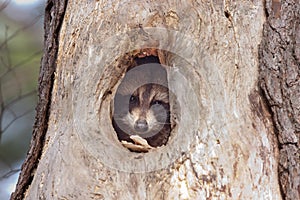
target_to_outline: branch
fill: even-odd
[[[21,169],[13,169],[11,170],[3,175],[3,176],[0,177],[0,181],[2,181],[4,179],[8,178],[16,173],[20,172]]]
[[[19,67],[20,67],[25,64],[29,62],[36,56],[42,53],[42,50],[38,50],[40,51],[37,51],[25,59],[20,62],[14,66],[12,67],[8,67],[8,70],[4,72],[4,73],[0,75],[0,79],[6,75],[10,72],[14,70]]]
[[[11,0],[7,0],[4,2],[3,3],[1,6],[0,4],[0,11],[4,10],[8,5],[9,4]]]
[[[20,115],[15,117],[12,121],[8,123],[9,124],[5,126],[1,132],[2,133],[3,133],[17,120],[30,113],[33,109],[29,109]]]
[[[0,44],[0,49],[1,49],[12,39],[21,32],[27,29],[32,27],[35,24],[41,19],[41,16],[37,16],[36,18],[29,23],[17,30],[15,32],[5,39],[5,41]]]

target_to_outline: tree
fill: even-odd
[[[265,4],[261,1],[225,2],[212,1],[202,2],[184,2],[170,1],[144,2],[135,1],[111,2],[96,1],[84,2],[50,1],[46,5],[45,28],[45,49],[39,82],[39,101],[31,148],[22,169],[16,191],[12,195],[11,199],[201,199],[298,199],[299,177],[299,106],[299,99],[290,94],[299,94],[299,81],[292,81],[296,87],[289,87],[282,91],[283,84],[276,84],[288,79],[283,73],[294,68],[290,73],[295,76],[299,71],[299,53],[297,49],[299,34],[299,2],[294,1],[286,2],[269,1]],[[152,52],[151,55],[157,55],[161,63],[167,66],[171,113],[172,132],[167,144],[146,153],[131,152],[120,144],[113,128],[111,116],[114,96],[121,81],[136,52]],[[271,54],[275,57],[285,55],[279,64],[277,74],[268,73],[276,59],[272,60]],[[279,52],[271,44],[277,45],[278,40],[274,40],[274,35],[287,37],[281,39],[278,46],[286,49],[288,53]],[[276,104],[273,97],[279,91],[285,93],[282,104]],[[296,137],[286,143],[284,139],[287,126]],[[277,19],[290,28],[288,29],[273,27]],[[289,114],[289,124],[279,123],[287,117],[278,114]],[[293,57],[293,68],[286,62]]]
[[[266,14],[268,19],[264,27],[263,38],[260,50],[260,74],[261,86],[265,95],[272,114],[279,150],[278,161],[279,165],[278,168],[280,187],[283,199],[300,199],[300,152],[299,148],[300,128],[300,83],[299,79],[300,65],[300,1],[287,1],[281,4],[279,1],[274,1],[266,5],[267,9]]]

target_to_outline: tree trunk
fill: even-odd
[[[260,73],[261,86],[267,99],[268,104],[271,109],[273,117],[279,149],[279,167],[278,171],[279,175],[280,187],[282,193],[283,199],[300,199],[300,140],[299,142],[300,134],[300,57],[300,0],[285,1],[287,2],[274,1],[266,4],[267,21],[264,26],[263,38],[259,53],[261,62]]]
[[[283,84],[288,78],[284,73],[291,69],[293,75],[299,73],[299,53],[296,47],[299,43],[299,37],[295,34],[299,28],[299,14],[296,22],[290,20],[291,34],[284,41],[292,41],[285,46],[290,54],[285,54],[276,73],[269,73],[275,60],[269,58],[273,53],[277,55],[277,50],[267,44],[273,35],[285,34],[286,29],[280,34],[272,26],[270,15],[279,3],[269,2],[265,5],[263,1],[205,1],[201,2],[189,1],[78,1],[61,2],[49,0],[46,7],[45,28],[45,48],[40,77],[40,99],[37,108],[37,115],[31,148],[22,169],[16,191],[12,195],[11,199],[228,199],[292,199],[298,195],[299,181],[299,156],[299,116],[299,80],[291,78],[291,86],[282,91]],[[112,125],[113,102],[117,89],[135,55],[149,50],[156,55],[167,70],[170,95],[170,105],[172,132],[165,146],[153,149],[146,153],[133,152],[122,146]],[[290,140],[281,140],[287,127],[295,136]],[[278,97],[277,91],[284,93],[284,98],[278,103],[272,96]],[[287,68],[289,56],[294,58],[293,68]],[[298,99],[290,94],[291,90],[298,91]],[[284,121],[289,116],[289,124],[281,123],[280,116]],[[263,87],[264,96],[259,87],[259,76]],[[264,27],[266,10],[268,21]],[[271,78],[279,76],[278,83]],[[284,7],[288,11],[296,8]],[[279,13],[283,19],[285,14]],[[291,148],[294,153],[289,154]]]

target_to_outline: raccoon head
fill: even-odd
[[[150,131],[159,131],[167,121],[169,113],[169,103],[168,88],[161,85],[155,84],[146,84],[135,91],[131,96],[129,100],[129,111],[128,116],[129,122],[136,132],[141,133],[146,133]]]
[[[169,109],[169,92],[167,87],[158,84],[154,84],[146,84],[140,87],[134,91],[131,95],[126,98],[122,99],[119,106],[119,110],[123,110],[123,115],[119,117],[116,121],[119,127],[126,133],[131,135],[133,134],[137,134],[144,138],[147,138],[157,134],[167,124],[169,124],[169,118],[170,113]]]

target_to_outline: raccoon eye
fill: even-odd
[[[133,96],[133,94],[130,98],[130,103],[134,103],[138,101],[138,97],[137,96]]]

